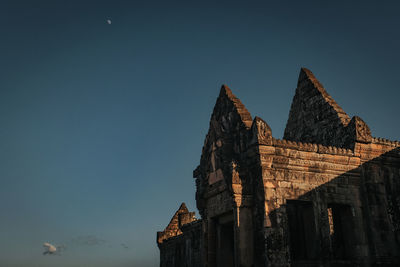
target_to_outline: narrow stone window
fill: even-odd
[[[343,260],[352,258],[352,253],[355,249],[355,244],[354,231],[357,231],[354,228],[354,214],[353,210],[349,205],[337,204],[330,204],[327,211],[330,229],[330,235],[333,258],[338,259],[343,259]]]
[[[289,231],[290,243],[290,248],[291,256],[292,260],[306,260],[315,259],[317,256],[317,238],[314,214],[312,202],[306,201],[291,200],[287,200],[287,211]]]

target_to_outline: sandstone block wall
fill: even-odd
[[[202,255],[201,253],[202,239],[201,235],[202,229],[202,224],[201,220],[197,220],[187,224],[183,225],[181,228],[182,233],[174,237],[172,237],[159,244],[160,254],[160,267],[174,267],[178,266],[187,267],[203,267]]]
[[[253,119],[246,108],[227,86],[222,87],[211,117],[209,130],[205,140],[199,165],[192,174],[196,180],[196,201],[202,220],[196,220],[184,205],[176,212],[167,228],[157,236],[160,253],[160,266],[202,266],[213,267],[228,266],[241,267],[288,266],[400,266],[400,142],[372,137],[369,126],[358,116],[349,117],[332,98],[309,70],[303,68],[300,73],[298,84],[291,108],[283,140],[273,138],[271,128],[259,116]]]
[[[184,202],[181,205],[172,218],[165,230],[157,233],[157,243],[160,250],[160,267],[175,267],[179,266],[186,267],[192,266],[195,267],[199,267],[203,266],[201,246],[202,248],[202,221],[195,219],[194,212],[189,212]]]

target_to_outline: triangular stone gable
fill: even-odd
[[[180,228],[182,224],[188,223],[196,219],[194,217],[194,212],[189,212],[185,204],[186,203],[182,203],[171,219],[164,231],[160,232],[157,233],[157,243],[159,244],[163,242],[166,239],[182,234],[182,232]],[[184,223],[181,222],[181,216],[184,217]]]
[[[315,77],[311,71],[303,67],[300,72],[299,78],[295,95],[293,100],[284,134],[284,139],[289,140],[321,144],[329,146],[334,146],[343,147],[348,145],[348,131],[346,128],[350,122],[350,118],[327,92],[319,81]]]
[[[227,166],[226,161],[230,161],[244,149],[247,137],[247,132],[251,127],[252,123],[252,119],[250,114],[246,108],[242,103],[232,92],[228,86],[224,85],[222,87],[211,117],[209,130],[204,144],[201,159],[201,165],[208,172],[216,172],[224,166]]]
[[[202,199],[201,195],[205,193],[206,188],[210,185],[222,181],[226,182],[230,191],[233,177],[232,172],[243,153],[246,149],[248,137],[252,124],[252,118],[249,112],[239,99],[235,96],[227,85],[222,85],[220,92],[212,113],[208,132],[203,146],[200,164],[193,175],[197,178],[197,195],[196,199]],[[198,207],[201,215],[202,209],[201,201],[197,201]]]

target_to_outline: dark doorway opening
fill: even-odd
[[[314,259],[318,256],[317,247],[317,236],[316,232],[315,219],[312,202],[307,201],[291,200],[287,200],[287,211],[289,230],[290,244],[290,248],[291,256],[292,260],[309,260]]]
[[[217,231],[217,249],[216,253],[217,257],[217,267],[232,267],[236,265],[234,265],[235,259],[234,261],[235,256],[234,251],[234,225],[233,221],[227,222],[223,220],[219,220]]]
[[[351,259],[356,245],[354,233],[354,215],[352,209],[349,205],[335,204],[329,204],[328,207],[328,215],[330,230],[330,235],[331,243],[333,258],[338,259]]]
[[[177,244],[175,248],[175,262],[174,266],[177,267],[179,267],[183,265],[182,259],[182,255],[181,251],[182,252],[180,244]]]

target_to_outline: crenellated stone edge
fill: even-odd
[[[300,151],[315,152],[325,154],[339,155],[354,156],[354,151],[351,149],[342,148],[333,146],[326,146],[319,144],[313,143],[309,143],[297,141],[293,141],[284,139],[277,139],[272,136],[272,132],[270,127],[265,121],[260,118],[256,116],[253,121],[252,125],[250,129],[250,139],[249,146],[258,145],[271,145],[277,147],[290,148],[295,149]]]
[[[320,144],[310,143],[306,143],[280,139],[273,138],[273,146],[287,148],[291,148],[302,151],[313,152],[324,154],[354,156],[354,154],[353,150],[349,149],[336,147],[332,146],[325,146]]]
[[[390,140],[385,138],[377,137],[372,137],[372,143],[375,144],[386,145],[394,147],[396,147],[400,146],[400,141],[394,140]]]

